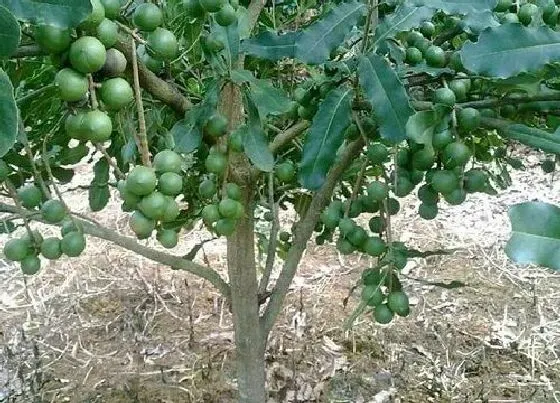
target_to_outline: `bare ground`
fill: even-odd
[[[560,274],[539,268],[514,266],[502,252],[509,230],[507,208],[514,203],[531,199],[560,202],[560,185],[541,173],[535,156],[528,156],[530,169],[513,173],[514,185],[497,197],[473,195],[459,207],[445,206],[436,220],[427,222],[416,217],[413,198],[403,201],[403,210],[394,224],[398,238],[419,249],[457,249],[452,255],[412,260],[404,270],[403,283],[415,306],[411,315],[386,326],[375,325],[367,315],[361,316],[349,332],[342,328],[359,298],[353,294],[345,308],[343,302],[369,262],[364,256],[340,257],[332,246],[310,246],[269,343],[267,354],[270,402],[560,402]],[[0,402],[231,402],[235,393],[231,317],[216,291],[205,282],[181,272],[173,272],[99,240],[89,238],[86,254],[78,259],[65,259],[47,264],[38,276],[24,279],[17,268],[6,263],[0,267],[0,336],[3,344],[0,356]],[[106,211],[94,215],[97,220],[127,234],[126,219],[115,200]],[[210,264],[223,270],[226,252],[222,240],[203,249]],[[186,236],[177,253],[186,252],[195,243],[210,236],[203,231],[194,231]],[[87,201],[74,193],[69,200],[78,211],[87,212]],[[444,288],[429,283],[451,284],[454,279],[467,285],[459,288]]]

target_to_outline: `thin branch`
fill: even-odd
[[[531,96],[526,95],[522,95],[491,99],[488,99],[473,101],[459,103],[456,105],[462,108],[470,107],[478,109],[479,108],[491,108],[499,106],[508,105],[514,105],[534,102],[545,101],[560,101],[560,91],[554,93],[548,94],[539,94]]]
[[[139,74],[137,57],[136,52],[132,52],[132,58],[133,80],[134,85],[135,101],[137,109],[139,127],[139,131],[137,134],[136,142],[141,155],[143,166],[151,166],[150,156],[148,144],[144,110],[139,79]],[[131,40],[132,47],[135,47],[135,39],[133,36]]]
[[[266,0],[251,0],[251,1],[247,9],[247,25],[248,31],[246,32],[251,32],[255,26],[258,20],[260,14],[265,5]]]
[[[35,90],[31,91],[27,94],[21,97],[16,99],[16,104],[20,105],[30,99],[32,99],[36,97],[40,94],[49,90],[56,87],[55,86],[54,84],[49,84]]]
[[[130,28],[124,24],[120,23],[119,21],[115,21],[120,29],[121,29],[134,38],[135,41],[142,44],[144,44],[147,42],[143,38],[139,36],[137,31]]]
[[[203,266],[196,263],[168,253],[151,249],[139,244],[135,239],[121,235],[110,229],[96,225],[84,220],[76,219],[82,227],[85,233],[97,238],[103,239],[113,243],[118,246],[136,253],[146,258],[163,265],[168,266],[175,270],[183,270],[207,280],[221,292],[225,297],[229,299],[230,291],[229,286],[216,271]],[[30,212],[12,205],[0,202],[0,212],[14,213],[22,215],[34,220],[43,221],[38,212]]]
[[[302,121],[297,123],[285,130],[281,133],[275,136],[272,142],[269,146],[269,148],[272,153],[276,153],[282,148],[296,137],[307,129],[310,125],[310,121]]]
[[[14,58],[12,59],[34,56],[46,56],[48,53],[39,47],[39,45],[33,44],[27,45],[22,45],[16,49],[16,51],[8,58]]]
[[[92,110],[93,109],[98,109],[99,105],[97,98],[96,90],[96,86],[92,76],[91,74],[88,74],[88,78],[89,96]]]
[[[34,156],[33,152],[29,144],[29,142],[21,116],[18,123],[18,127],[20,139],[24,147],[25,152],[30,162],[34,179],[39,185],[45,196],[50,197],[51,194],[49,189],[46,185],[35,163]]]
[[[271,294],[269,302],[261,319],[261,324],[263,328],[263,335],[268,334],[274,325],[275,320],[281,309],[285,297],[296,273],[301,258],[321,213],[331,196],[338,181],[347,167],[363,147],[364,143],[362,138],[359,139],[349,144],[342,153],[338,161],[329,172],[325,182],[321,188],[313,195],[310,205],[305,215],[296,225],[293,235],[293,243],[289,250],[279,277]]]
[[[117,164],[113,159],[108,153],[106,149],[100,144],[96,144],[95,146],[98,152],[100,152],[107,161],[109,165],[113,168],[115,175],[118,179],[123,179],[125,178],[125,174],[121,171]]]
[[[274,200],[274,173],[270,172],[268,176],[268,200],[271,211],[273,215],[273,219],[269,237],[267,252],[267,258],[263,276],[260,281],[258,294],[261,295],[266,292],[274,266],[277,244],[277,238],[280,226],[277,205]]]

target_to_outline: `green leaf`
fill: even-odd
[[[282,90],[273,86],[272,82],[269,80],[259,79],[255,79],[250,82],[250,95],[255,104],[258,108],[260,115],[264,117],[270,115],[281,115],[289,111],[291,106],[291,102],[286,93]]]
[[[108,183],[109,177],[109,164],[105,158],[101,158],[93,167],[94,173],[94,177],[89,187],[88,196],[89,204],[92,211],[100,211],[107,205],[110,195]]]
[[[75,27],[81,23],[91,13],[92,9],[90,1],[86,0],[0,0],[0,4],[7,8],[20,20],[36,24],[46,24],[55,25],[64,28]]]
[[[532,27],[526,27],[520,24],[505,24],[498,27],[487,29],[480,34],[478,42],[466,42],[461,51],[461,57],[464,67],[474,73],[500,78],[508,78],[523,72],[528,72],[538,70],[548,63],[560,59],[560,33],[553,30],[546,26]]]
[[[224,58],[230,71],[232,68],[232,63],[237,60],[239,52],[240,41],[239,34],[238,24],[236,20],[236,22],[230,25],[225,27],[213,22],[211,30],[215,32],[218,38],[224,45],[224,49],[220,53]]]
[[[501,136],[521,142],[521,143],[531,147],[540,149],[546,153],[560,154],[560,127],[553,134],[540,129],[530,127],[523,125],[497,119],[487,118],[483,118],[482,122],[484,126],[491,127],[499,130]]]
[[[242,42],[242,50],[247,54],[270,60],[279,60],[283,58],[294,58],[312,64],[319,64],[329,60],[331,51],[340,45],[346,36],[352,29],[365,11],[366,7],[363,3],[355,1],[341,3],[325,15],[301,31],[287,33],[280,35],[270,32],[266,32]]]
[[[560,208],[554,205],[542,202],[526,202],[511,207],[509,211],[509,217],[512,227],[512,234],[506,245],[506,253],[510,259],[520,264],[535,264],[554,269],[560,271]]]
[[[417,0],[415,3],[416,6],[425,6],[434,8],[448,14],[466,14],[491,10],[497,5],[497,0]]]
[[[395,12],[384,18],[382,22],[377,27],[375,35],[375,45],[377,45],[387,38],[395,36],[399,32],[410,30],[412,28],[417,27],[423,22],[432,18],[435,12],[435,9],[421,6],[412,6],[403,4],[398,7]]]
[[[247,126],[242,127],[244,152],[253,164],[262,171],[267,172],[271,172],[274,167],[274,157],[269,148],[268,140],[266,134],[263,130],[258,108],[253,101],[250,96],[246,93],[245,99],[247,104],[248,122]]]
[[[424,111],[417,112],[412,116],[410,117],[406,125],[406,133],[408,138],[413,140],[419,144],[432,145],[432,139],[435,129],[438,124],[438,118],[436,112],[431,110]]]
[[[13,146],[17,138],[18,112],[14,98],[12,85],[6,73],[0,67],[0,157],[4,156]]]
[[[382,137],[396,143],[402,141],[406,136],[406,127],[409,117],[413,115],[414,111],[411,106],[407,93],[402,83],[394,70],[384,58],[374,53],[360,57],[358,68],[359,81],[367,98],[371,103],[379,125],[380,133]]]
[[[303,153],[299,173],[299,180],[304,187],[310,190],[317,190],[322,186],[326,178],[327,173],[335,160],[338,150],[344,141],[344,132],[351,122],[351,102],[353,95],[352,89],[345,87],[340,87],[332,90],[326,95],[313,119],[311,127],[306,136],[303,147]]]
[[[59,164],[64,165],[72,165],[77,163],[81,161],[84,157],[88,155],[90,149],[84,144],[79,144],[75,147],[71,148],[63,148],[59,155]]]
[[[495,27],[500,26],[499,22],[496,18],[494,13],[488,10],[488,11],[470,13],[460,21],[464,31],[473,34],[478,35],[480,32],[489,27]]]
[[[10,56],[18,47],[21,37],[21,33],[19,23],[6,7],[0,6],[0,26],[2,29],[0,32],[0,59]]]

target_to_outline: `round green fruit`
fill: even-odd
[[[28,275],[33,275],[37,273],[40,269],[41,265],[41,261],[38,257],[33,255],[29,255],[22,259],[20,263],[23,274]]]
[[[434,190],[440,193],[444,194],[448,194],[452,192],[459,187],[459,181],[457,176],[451,171],[444,170],[442,171],[438,171],[434,173],[431,184]]]
[[[170,222],[175,221],[180,214],[180,209],[177,203],[174,198],[167,196],[165,211],[161,219],[162,222]]]
[[[377,257],[383,254],[386,250],[386,244],[384,240],[377,236],[373,236],[368,238],[364,243],[362,247],[363,251],[370,256]]]
[[[92,7],[92,11],[85,21],[80,25],[81,28],[88,29],[93,29],[101,23],[105,17],[105,10],[102,4],[99,0],[90,0]]]
[[[455,105],[456,99],[454,92],[451,89],[447,88],[438,88],[434,93],[434,103],[448,107],[452,107]]]
[[[512,6],[513,4],[513,0],[498,0],[498,1],[494,9],[494,11],[499,12],[505,12],[509,10]]]
[[[156,59],[164,61],[171,61],[178,55],[178,43],[176,37],[172,32],[162,28],[156,28],[155,31],[149,33],[147,39],[147,44],[146,48],[149,54]]]
[[[481,117],[480,113],[477,109],[471,108],[463,108],[458,112],[457,117],[457,121],[458,125],[462,130],[466,131],[470,131],[475,129],[479,127],[481,123]]]
[[[361,296],[362,301],[366,302],[370,306],[376,306],[381,304],[383,300],[383,295],[381,291],[378,286],[374,285],[368,285],[363,287],[362,291]]]
[[[446,62],[446,58],[445,53],[441,47],[434,45],[430,45],[426,50],[424,56],[428,65],[427,66],[440,68],[445,66]]]
[[[212,32],[211,32],[206,36],[205,40],[205,44],[207,49],[212,53],[217,53],[223,50],[225,46],[222,40],[220,39],[216,33]]]
[[[42,218],[47,222],[55,224],[61,222],[66,216],[66,210],[64,204],[59,200],[51,199],[42,204],[41,209]]]
[[[230,199],[222,199],[219,204],[218,207],[220,215],[225,218],[235,219],[239,218],[239,213],[244,210],[240,202]]]
[[[30,236],[29,232],[24,233],[24,235],[20,238],[28,244],[30,248],[33,248],[40,245],[43,241],[43,238],[41,233],[37,230],[33,230],[31,235]]]
[[[70,30],[52,25],[40,25],[34,28],[34,39],[40,47],[50,53],[59,53],[65,51],[70,46],[71,38]]]
[[[106,17],[96,28],[96,36],[105,47],[108,48],[112,47],[118,40],[118,27],[116,23]]]
[[[86,242],[85,238],[81,232],[76,231],[72,231],[63,236],[60,244],[61,250],[64,254],[70,257],[77,257],[82,253],[86,246]]]
[[[225,155],[217,153],[209,154],[205,161],[205,166],[208,172],[213,173],[219,176],[223,175],[225,173],[227,166],[227,158]]]
[[[462,189],[456,188],[458,189],[455,189],[449,193],[444,193],[443,195],[446,202],[452,205],[459,205],[463,203],[465,201],[466,197],[466,192]]]
[[[183,184],[182,176],[176,173],[172,172],[164,172],[160,177],[157,184],[158,188],[163,194],[172,196],[176,196],[182,192]]]
[[[227,197],[233,200],[240,201],[242,197],[242,191],[241,189],[237,184],[233,183],[227,183],[225,187],[226,191]]]
[[[406,62],[411,65],[416,65],[422,62],[423,58],[423,54],[422,53],[418,48],[414,47],[410,47],[406,49],[405,58],[405,62]]]
[[[427,148],[423,148],[413,154],[412,159],[412,166],[417,170],[421,171],[425,171],[432,167],[435,161],[435,154],[432,149]]]
[[[97,38],[90,36],[82,36],[70,45],[69,57],[72,67],[82,73],[90,73],[95,72],[101,69],[105,63],[106,59],[106,50],[104,45]]]
[[[126,58],[123,53],[116,49],[111,48],[106,50],[106,61],[101,71],[100,71],[103,76],[109,77],[113,77],[121,75],[126,70],[127,62]]]
[[[337,249],[344,255],[348,255],[354,252],[355,251],[355,247],[347,240],[343,238],[339,238],[336,245]]]
[[[6,258],[11,261],[20,261],[30,254],[31,250],[29,243],[25,240],[16,238],[14,238],[7,241],[4,245],[3,251]]]
[[[378,234],[383,232],[386,228],[386,222],[384,218],[378,216],[374,216],[369,220],[368,225],[371,231],[374,233]]]
[[[434,219],[437,215],[438,211],[438,207],[437,204],[435,204],[421,203],[418,210],[418,213],[420,217],[426,220],[430,220]]]
[[[41,253],[44,257],[48,259],[55,260],[62,256],[61,241],[59,238],[54,237],[50,237],[43,240],[41,244]]]
[[[212,137],[217,138],[222,136],[226,134],[228,129],[228,120],[223,115],[215,114],[209,118],[204,128],[205,133]]]
[[[555,160],[551,159],[547,159],[541,162],[541,167],[544,173],[549,174],[555,172],[556,168],[556,164]]]
[[[135,8],[133,15],[133,22],[135,26],[142,31],[150,32],[153,31],[163,23],[163,14],[161,10],[155,4],[149,3],[142,3]]]
[[[100,0],[100,1],[104,8],[105,12],[105,17],[110,19],[113,20],[117,18],[119,16],[121,7],[120,0]]]
[[[61,226],[61,235],[64,236],[69,233],[72,232],[83,232],[83,229],[80,223],[76,222],[69,217],[67,217],[62,221]]]
[[[320,217],[321,221],[328,230],[333,230],[338,227],[341,217],[341,213],[338,209],[334,209],[329,207],[322,212]]]
[[[156,238],[164,248],[170,249],[176,247],[178,242],[178,235],[176,231],[169,229],[165,229],[157,232],[156,237]]]
[[[418,193],[417,193],[419,200],[423,202],[423,203],[432,204],[436,204],[439,198],[438,193],[433,189],[431,185],[427,184],[424,184],[418,189]]]
[[[471,158],[472,154],[469,148],[464,144],[460,142],[454,142],[445,147],[442,159],[445,167],[451,169],[451,168],[460,167],[464,166]]]
[[[374,318],[377,323],[382,324],[387,324],[391,322],[393,318],[393,313],[386,304],[382,304],[377,306],[376,306],[374,310]]]
[[[21,203],[24,207],[28,209],[32,209],[40,205],[42,198],[42,193],[40,189],[36,186],[32,184],[28,184],[21,187],[17,190],[17,195]]]
[[[404,292],[400,291],[392,292],[388,295],[387,301],[387,305],[390,310],[400,316],[408,316],[410,309],[408,296]]]
[[[227,236],[225,237],[232,235],[235,230],[236,226],[236,224],[235,220],[226,218],[221,218],[216,222],[215,229],[218,235],[223,236]]]
[[[157,74],[163,70],[164,66],[164,62],[160,60],[155,59],[148,53],[144,44],[140,44],[137,48],[137,52],[138,58],[149,70]]]
[[[368,235],[366,231],[362,228],[358,226],[356,226],[347,236],[348,241],[355,247],[357,248],[361,248],[368,239]]]
[[[389,215],[393,215],[397,214],[400,210],[400,204],[398,200],[394,198],[389,198],[387,201],[387,211]]]
[[[435,25],[430,21],[426,21],[421,24],[420,28],[420,32],[426,37],[430,38],[431,37],[435,34]]]
[[[218,206],[217,204],[209,204],[211,205],[207,205],[202,209],[201,216],[203,220],[203,221],[207,226],[211,226],[213,223],[218,221],[221,217]]]
[[[186,10],[186,14],[191,17],[195,18],[199,18],[204,17],[205,13],[205,11],[201,4],[200,0],[183,0],[183,5]]]
[[[399,197],[404,197],[409,194],[413,191],[415,186],[410,180],[408,176],[402,175],[398,175],[396,181],[396,183],[393,190],[394,194]]]
[[[134,211],[130,218],[129,225],[132,230],[136,235],[140,239],[145,239],[150,237],[156,226],[156,221],[148,218],[139,211]]]
[[[85,138],[89,140],[93,143],[101,143],[110,139],[112,132],[112,123],[108,114],[99,110],[92,110],[86,113],[82,121],[82,126]]]
[[[202,181],[199,186],[199,194],[202,198],[206,199],[210,199],[211,198],[216,194],[217,190],[217,188],[215,182],[211,180],[207,179],[203,181]]]
[[[378,202],[384,200],[388,195],[389,188],[387,184],[379,181],[375,181],[370,183],[367,187],[367,192],[369,197],[373,200]]]
[[[243,143],[243,139],[242,132],[238,130],[231,132],[229,136],[228,137],[228,148],[230,151],[237,152],[243,152],[244,148]]]
[[[520,6],[517,15],[520,23],[524,25],[529,25],[533,19],[534,16],[538,15],[539,9],[537,5],[530,3],[525,3]]]
[[[88,90],[88,80],[86,76],[70,68],[65,68],[57,72],[55,79],[55,83],[57,86],[59,91],[59,95],[62,100],[69,102],[73,102],[81,100],[86,94]]]
[[[225,0],[200,0],[200,3],[204,9],[206,11],[210,13],[215,13],[219,11],[226,2]]]
[[[158,220],[162,218],[165,212],[167,205],[167,200],[166,196],[159,192],[155,191],[148,195],[143,198],[138,204],[138,208],[143,215],[149,219]]]
[[[471,193],[478,192],[483,192],[486,188],[488,181],[488,174],[480,169],[473,169],[464,173],[464,190]]]
[[[449,81],[448,87],[454,92],[456,100],[458,101],[462,101],[466,100],[467,96],[467,86],[465,82],[465,80],[454,80],[450,82]]]
[[[106,80],[103,82],[100,90],[100,97],[106,107],[111,110],[120,110],[131,102],[134,98],[133,91],[129,83],[125,79],[117,77]]]
[[[86,135],[84,125],[85,113],[79,113],[75,115],[68,115],[68,116],[65,122],[65,130],[69,137],[80,140],[87,140],[85,136]]]
[[[171,172],[178,174],[182,173],[182,159],[179,154],[171,150],[164,150],[157,153],[154,157],[153,161],[153,165],[156,171],[160,173]]]
[[[126,187],[129,191],[138,196],[145,196],[151,194],[155,190],[157,182],[157,178],[153,168],[142,166],[135,166],[130,172],[127,177],[126,182]]]
[[[373,143],[368,146],[367,152],[367,156],[370,161],[373,165],[379,165],[384,163],[388,160],[389,154],[389,150],[385,145],[378,143]]]
[[[279,239],[283,242],[288,242],[290,240],[291,236],[291,234],[289,232],[285,231],[281,231],[279,234]]]
[[[443,149],[448,145],[454,141],[454,137],[451,131],[446,129],[446,130],[435,132],[432,137],[432,145],[435,149],[439,150]]]
[[[290,161],[286,161],[280,164],[275,167],[275,174],[278,180],[282,183],[287,183],[292,181],[295,177],[296,172],[295,165]]]
[[[342,218],[339,223],[339,228],[341,235],[345,237],[349,235],[357,226],[355,222],[350,218]]]
[[[222,7],[215,15],[216,22],[222,26],[228,26],[232,24],[237,21],[237,15],[235,9],[230,4],[226,3]]]
[[[411,31],[407,33],[406,41],[409,46],[414,46],[419,42],[425,39],[421,32],[415,31]]]

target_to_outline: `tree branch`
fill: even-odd
[[[259,284],[259,289],[258,294],[262,295],[266,292],[274,266],[277,244],[277,238],[280,226],[278,214],[278,207],[274,199],[274,172],[270,172],[268,176],[268,200],[270,209],[273,216],[273,219],[268,241],[267,256],[264,272]]]
[[[168,266],[175,270],[184,270],[190,273],[207,280],[214,286],[228,299],[230,295],[230,287],[221,277],[217,272],[211,269],[180,257],[156,250],[148,248],[138,243],[135,239],[123,236],[110,229],[98,226],[82,219],[75,219],[80,223],[84,232],[94,237],[106,240],[111,242],[118,246],[136,253],[155,262]],[[44,222],[41,218],[39,213],[35,212],[30,212],[2,202],[0,202],[0,212],[14,213],[38,221]]]
[[[288,143],[304,131],[310,126],[310,121],[302,121],[295,124],[274,137],[273,141],[269,146],[269,148],[272,153],[276,153]]]
[[[137,147],[140,152],[143,166],[151,166],[150,155],[148,143],[144,110],[139,79],[139,67],[136,53],[134,50],[131,55],[132,57],[133,83],[134,93],[138,119],[139,129],[136,136]],[[131,36],[131,47],[135,47],[135,38]]]
[[[42,49],[36,44],[30,44],[26,45],[22,45],[16,49],[16,50],[13,54],[8,57],[12,59],[28,57],[33,56],[44,56],[48,54],[47,52]]]
[[[300,261],[308,241],[313,233],[316,224],[322,211],[329,200],[339,179],[344,171],[363,147],[364,143],[362,137],[348,145],[342,153],[338,161],[330,171],[323,186],[314,194],[309,207],[305,215],[297,224],[293,236],[293,243],[289,250],[280,275],[271,294],[269,302],[261,319],[261,323],[264,335],[268,334],[272,328],[279,313],[282,307],[284,299],[295,275]]]
[[[499,98],[479,100],[459,103],[456,105],[462,108],[470,107],[478,109],[481,108],[491,108],[506,105],[514,105],[534,102],[551,101],[560,101],[560,91],[547,94],[539,94],[531,96],[525,95],[521,95]]]

